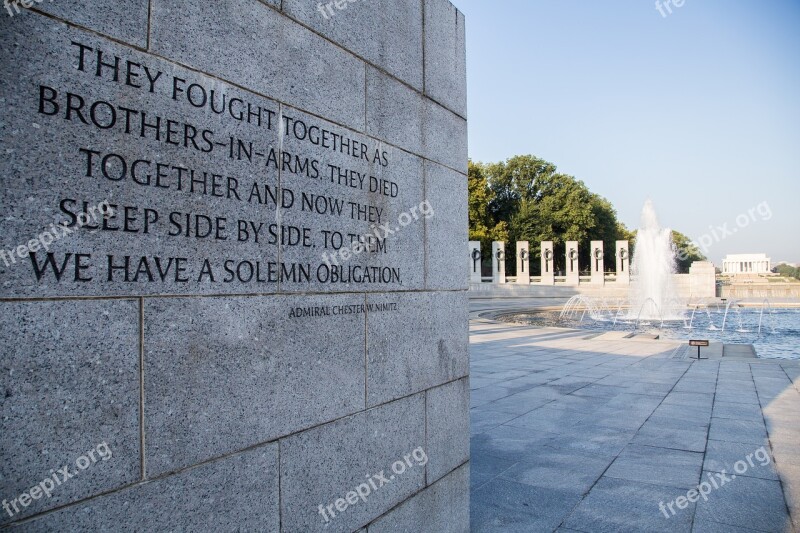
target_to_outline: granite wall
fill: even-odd
[[[3,48],[0,75],[2,248],[0,260],[0,499],[0,527],[15,530],[467,531],[469,526],[469,469],[467,303],[468,273],[462,257],[467,241],[467,176],[464,17],[446,0],[218,0],[209,3],[186,0],[26,0],[0,13]]]

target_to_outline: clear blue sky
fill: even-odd
[[[688,0],[663,18],[651,0],[452,0],[466,16],[469,119],[469,155],[475,161],[494,162],[520,154],[534,154],[556,164],[561,171],[575,176],[614,204],[622,221],[630,228],[637,228],[641,207],[648,197],[654,201],[662,224],[699,239],[706,234],[713,242],[706,254],[719,266],[725,253],[768,253],[774,261],[800,262],[800,0]],[[773,213],[770,221],[756,211],[753,218],[746,213],[762,203],[761,213]],[[722,237],[724,224],[733,234]],[[720,242],[715,239],[709,226],[714,227]]]

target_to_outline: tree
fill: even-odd
[[[627,228],[623,223],[618,221],[617,224],[617,240],[626,240],[629,242],[629,246],[631,250],[635,242],[636,234],[636,230],[632,231]]]
[[[493,192],[493,197],[489,205],[492,216],[499,221],[510,221],[514,214],[518,212],[522,201],[536,199],[538,195],[538,181],[556,173],[556,167],[552,164],[534,156],[528,155],[526,156],[516,156],[506,161],[488,165],[485,168],[490,188]]]
[[[590,202],[591,194],[583,183],[568,175],[557,173],[555,165],[531,155],[513,157],[506,161],[483,166],[492,196],[489,205],[489,212],[495,222],[508,222],[509,237],[514,241],[519,240],[539,241],[544,240],[562,241],[571,239],[580,240],[586,236],[584,231],[587,224],[593,224]]]
[[[784,277],[789,278],[794,278],[800,280],[800,268],[794,267],[790,265],[786,264],[781,264],[772,270]]]
[[[693,242],[685,235],[679,232],[672,230],[672,239],[676,254],[677,268],[679,273],[688,273],[692,263],[696,261],[706,261],[707,259]]]
[[[553,241],[556,252],[555,267],[563,268],[565,247],[567,241],[573,240],[581,242],[588,240],[590,231],[596,224],[593,214],[592,195],[583,183],[565,174],[556,173],[548,175],[540,175],[535,181],[533,194],[523,198],[517,211],[513,214],[509,223],[509,232],[513,240],[522,240],[536,243],[545,240]],[[581,264],[588,265],[588,251],[582,250]]]
[[[556,252],[555,267],[563,267],[566,241],[574,240],[584,243],[590,240],[603,240],[607,250],[613,250],[619,235],[619,223],[613,206],[605,199],[591,192],[584,183],[569,175],[557,172],[555,165],[532,155],[510,157],[507,161],[487,165],[470,164],[470,235],[483,240],[505,240],[500,235],[504,233],[510,242],[525,241],[536,243],[547,240],[553,241]],[[515,249],[508,249],[506,255],[508,259],[508,273],[515,272]],[[591,251],[585,245],[581,249],[581,264],[589,265]],[[615,262],[613,254],[606,254],[605,268],[613,268]],[[538,258],[540,252],[537,245],[532,248],[532,259]]]
[[[580,264],[589,269],[592,253],[588,245],[591,240],[603,241],[605,251],[604,268],[611,271],[616,267],[616,240],[629,240],[631,252],[634,252],[636,232],[629,231],[618,219],[613,205],[606,199],[590,191],[584,183],[572,176],[558,172],[555,165],[532,155],[514,156],[506,161],[490,164],[468,162],[469,204],[469,239],[481,241],[483,251],[489,250],[493,240],[510,242],[525,241],[532,243],[531,256],[534,266],[540,253],[538,242],[553,241],[555,250],[554,269],[564,269],[566,241],[580,242]],[[702,253],[680,232],[672,232],[680,272],[687,272],[692,262],[706,260]],[[506,253],[508,273],[514,275],[516,268],[516,248],[509,246]]]
[[[671,237],[676,258],[676,268],[678,273],[688,273],[693,262],[698,261],[707,261],[707,259],[692,241],[689,237],[677,231],[671,231]],[[635,251],[637,230],[630,232],[626,230],[627,236],[620,237],[620,240],[628,240],[631,256],[635,255]]]
[[[468,194],[469,239],[481,242],[482,251],[491,250],[491,241],[508,241],[508,232],[506,222],[496,221],[490,212],[490,205],[494,198],[494,192],[489,186],[485,174],[484,165],[468,161]]]

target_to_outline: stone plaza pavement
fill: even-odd
[[[732,532],[758,531],[800,533],[800,362],[749,360],[692,360],[672,358],[678,343],[670,341],[610,340],[587,339],[589,332],[559,329],[540,329],[500,323],[478,317],[477,309],[493,307],[486,303],[471,302],[471,531],[560,531],[603,532],[607,531]],[[704,482],[705,498],[689,491]]]

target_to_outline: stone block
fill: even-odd
[[[465,22],[464,15],[447,0],[425,0],[425,94],[432,98],[462,117],[467,117],[466,72],[466,55]]]
[[[422,131],[423,137],[423,151],[421,155],[429,159],[440,163],[466,175],[468,170],[467,139],[467,123],[465,119],[453,113],[449,110],[430,100],[425,99]]]
[[[270,444],[231,457],[198,466],[175,475],[139,485],[48,514],[24,525],[25,531],[39,532],[62,531],[227,531],[232,530],[274,532],[280,532],[278,481],[278,444]]]
[[[369,406],[374,406],[467,376],[469,372],[468,334],[466,320],[467,292],[421,292],[417,293],[395,293],[384,295],[369,295],[366,302],[376,310],[367,313],[367,402]]]
[[[616,248],[615,252],[616,264],[616,283],[620,285],[629,285],[631,276],[630,271],[630,260],[629,243],[626,239],[621,241],[616,241]]]
[[[360,307],[365,303],[362,295],[304,297],[282,296],[266,299],[257,297],[147,300],[145,307],[145,431],[148,477],[157,475],[230,453],[356,412],[364,408],[364,339],[365,317]]]
[[[580,274],[579,253],[579,245],[577,241],[567,241],[566,244],[565,263],[566,283],[567,286],[578,286]]]
[[[604,274],[605,270],[604,265],[604,258],[605,254],[603,241],[591,241],[590,249],[591,253],[590,259],[591,283],[594,285],[604,285]]]
[[[433,215],[426,220],[425,248],[426,258],[426,289],[458,290],[468,288],[468,272],[465,264],[457,259],[462,253],[468,241],[467,182],[465,176],[437,164],[426,161],[425,166],[426,188],[426,200]]]
[[[416,154],[424,155],[423,135],[425,112],[424,99],[422,95],[375,68],[367,66],[367,82],[366,133]]]
[[[367,133],[416,154],[420,155],[465,174],[467,170],[467,143],[466,120],[435,102],[430,100],[403,84],[372,67],[367,67]]]
[[[417,0],[379,0],[336,2],[313,0],[283,0],[283,12],[369,62],[421,91],[423,79],[423,29],[422,4]],[[445,64],[437,67],[446,68]]]
[[[555,281],[554,262],[554,250],[552,241],[543,241],[541,244],[541,281],[542,285],[554,285]]]
[[[364,130],[364,88],[365,74],[363,61],[341,48],[334,46],[320,36],[282,16],[276,11],[254,0],[225,0],[197,3],[190,0],[153,0],[151,11],[152,23],[150,45],[152,51],[191,67],[233,82],[256,92],[322,116],[360,131]]]
[[[8,106],[32,111],[7,115],[0,130],[8,155],[0,165],[10,184],[0,192],[0,202],[8,207],[4,224],[7,242],[28,247],[8,264],[0,260],[1,296],[115,296],[155,294],[276,292],[282,272],[277,262],[281,233],[277,208],[266,189],[278,197],[278,159],[266,162],[278,140],[278,106],[274,102],[38,15],[10,23],[7,34],[12,55],[1,65],[0,85]],[[114,213],[105,217],[97,206],[107,201]],[[110,66],[102,66],[97,77],[98,60]],[[260,228],[258,243],[253,225]]]
[[[12,517],[7,509],[0,513],[0,525],[140,480],[139,393],[139,311],[137,302],[128,300],[108,301],[80,301],[0,302],[0,335],[4,348],[0,364],[0,454],[4,458],[0,467],[0,498],[11,502]],[[40,490],[30,490],[45,481]],[[50,497],[41,492],[49,487]],[[43,480],[58,476],[53,482]]]
[[[373,291],[422,289],[424,284],[424,238],[425,224],[431,214],[423,202],[424,180],[422,159],[386,144],[295,110],[284,107],[284,116],[293,133],[283,141],[283,151],[290,153],[311,153],[319,163],[319,171],[310,174],[282,172],[281,177],[282,187],[296,191],[296,208],[282,211],[282,224],[311,229],[311,247],[285,245],[281,251],[281,262],[291,264],[311,264],[311,280],[286,279],[281,285],[282,291]],[[320,128],[348,141],[351,153],[315,145],[303,132],[311,132],[312,128]]]
[[[459,468],[394,509],[369,526],[369,533],[416,533],[420,531],[428,531],[440,533],[466,533],[470,531],[469,513],[464,511],[469,509],[469,488],[470,472],[468,464]]]
[[[81,2],[80,9],[75,9],[71,2],[61,2],[50,0],[40,0],[41,2],[33,5],[38,9],[56,17],[139,48],[146,49],[148,40],[148,14],[149,4],[148,0],[90,0]]]
[[[425,466],[426,462],[424,415],[424,395],[415,395],[291,436],[281,440],[281,492],[282,528],[287,531],[311,531],[320,530],[350,532],[366,525],[425,487]]]
[[[429,459],[427,480],[429,484],[439,479],[468,460],[470,452],[469,411],[469,387],[467,379],[463,379],[427,391],[427,448]]]

